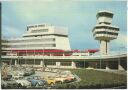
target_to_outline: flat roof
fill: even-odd
[[[105,10],[101,11],[99,11],[96,16],[98,18],[101,16],[111,17],[112,18],[114,14],[112,12]]]

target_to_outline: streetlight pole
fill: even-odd
[[[11,60],[10,66],[11,68],[12,61],[12,57]],[[12,55],[12,47],[11,49],[11,57]]]
[[[34,66],[35,64],[35,48],[34,50]]]
[[[44,67],[44,53],[45,47],[43,50],[43,69]]]
[[[20,66],[19,55],[19,50],[18,53],[18,63]]]
[[[101,68],[101,53],[100,55],[100,70]]]
[[[26,58],[27,56],[27,43],[26,45]],[[26,59],[24,59],[25,61],[25,67],[26,65]]]
[[[85,59],[84,61],[84,69],[85,67]]]

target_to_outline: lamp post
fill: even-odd
[[[34,66],[35,64],[35,48],[34,50]]]
[[[100,70],[101,68],[101,53],[100,55]]]
[[[27,50],[25,50],[25,53],[27,57]],[[25,61],[25,66],[26,64],[26,59],[24,59]]]
[[[11,57],[10,67],[11,67],[12,62],[12,58]],[[12,57],[12,47],[11,49],[11,55]]]
[[[45,48],[43,46],[43,69],[44,67],[44,50]]]
[[[18,52],[18,63],[20,66],[20,62],[19,59],[20,61],[19,56],[19,50]]]
[[[27,43],[26,46],[26,51],[25,49],[26,53],[26,58],[27,56]],[[24,59],[25,61],[25,67],[27,63],[26,64],[26,59]]]

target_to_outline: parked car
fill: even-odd
[[[66,78],[65,77],[57,76],[55,78],[55,83],[59,83],[60,84],[64,83]]]
[[[20,87],[17,82],[13,79],[9,79],[11,80],[4,81],[7,83],[7,87],[5,87],[10,89],[13,88],[20,88]]]
[[[23,78],[23,75],[19,73],[14,73],[12,76],[13,79],[16,79]]]
[[[49,75],[46,79],[46,81],[49,83],[47,84],[52,86],[56,84],[61,84],[65,82],[66,77],[62,77],[59,75],[58,75],[54,77],[50,76]]]
[[[19,78],[19,79],[15,81],[19,84],[21,84],[22,87],[27,87],[27,88],[31,86],[31,82],[28,81],[28,80],[21,78]]]
[[[39,77],[41,76],[30,76],[32,77],[28,77],[27,79],[30,83],[31,81],[31,86],[38,87],[47,85],[47,82],[44,80]]]
[[[71,82],[76,80],[75,76],[72,74],[68,74],[70,75],[67,75],[64,82]]]
[[[48,85],[49,85],[53,86],[56,82],[55,78],[50,76],[48,76],[48,77],[44,79],[47,81]]]
[[[34,74],[35,72],[35,70],[30,68],[27,68],[25,71],[24,76],[28,76]]]
[[[6,82],[3,80],[1,80],[1,85],[2,89],[3,89],[7,87],[7,82]]]
[[[52,72],[56,73],[60,71],[58,69],[54,69],[53,68]]]
[[[65,75],[72,74],[71,71],[63,71],[58,74],[62,75]]]
[[[74,75],[69,71],[63,71],[59,73],[59,76],[65,80],[62,82],[70,82],[75,80],[76,79]]]
[[[50,68],[45,68],[45,72],[51,72],[53,70]]]

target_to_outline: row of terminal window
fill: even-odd
[[[27,48],[32,47],[56,47],[56,44],[32,44],[28,45],[5,45],[2,47],[9,48],[26,48],[29,47]]]
[[[102,13],[97,14],[99,15],[99,17],[105,16],[106,17],[111,17],[112,19],[113,15],[114,14]]]
[[[38,30],[32,30],[31,33],[39,33],[44,32],[48,32],[48,29],[40,29]]]
[[[45,42],[49,41],[47,42],[54,41],[55,41],[55,38],[47,38],[43,39],[32,39],[26,40],[28,39],[24,40],[14,40],[6,42],[3,43],[24,43],[27,42],[25,43],[32,42]]]
[[[104,26],[100,26],[98,27],[93,28],[96,29],[109,29],[117,31],[119,31],[119,29],[112,27]]]
[[[114,35],[118,35],[118,33],[109,32],[105,31],[98,31],[96,32],[92,35],[101,34],[105,34]]]

